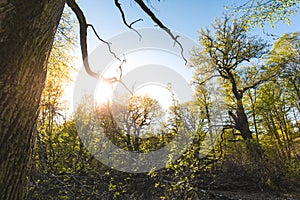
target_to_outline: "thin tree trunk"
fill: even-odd
[[[256,98],[256,89],[254,89],[254,100],[253,98],[250,91],[249,90],[249,95],[251,103],[252,114],[254,127],[255,129],[256,138],[258,145],[259,143],[259,138],[257,125],[256,112],[255,106]]]
[[[274,134],[274,135],[276,139],[280,149],[279,151],[284,159],[285,157],[286,159],[286,153],[285,155],[284,147],[281,140],[278,132],[277,127],[275,123],[274,118],[272,112],[268,112],[270,113],[266,113],[264,119],[265,117],[266,123],[271,133]]]
[[[134,132],[135,130],[134,138],[134,151],[139,152],[140,148],[139,150],[140,143],[139,142],[140,132],[139,128],[135,127],[135,128]]]
[[[30,0],[14,0],[10,1],[4,0],[0,0],[0,170],[0,198],[7,200],[15,199],[20,200],[25,199],[28,182],[28,178],[29,166],[33,143],[40,98],[43,90],[46,77],[46,64],[55,34],[64,6],[64,0],[42,0],[38,1]]]

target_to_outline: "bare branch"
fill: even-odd
[[[140,7],[152,20],[154,22],[170,36],[174,41],[174,46],[175,44],[179,45],[179,46],[181,50],[181,55],[187,65],[187,60],[184,56],[184,50],[182,45],[178,40],[179,36],[177,35],[175,36],[171,31],[171,30],[166,27],[156,16],[147,6],[143,1],[144,0],[135,0],[135,1]]]
[[[118,57],[117,56],[111,49],[111,43],[104,40],[100,37],[92,24],[87,24],[87,27],[91,27],[94,33],[99,40],[107,45],[108,48],[110,53],[117,59],[120,61],[122,60]]]
[[[118,80],[116,77],[108,78],[107,78],[104,80],[110,83],[114,83],[118,82],[122,84],[121,85],[133,96],[134,95],[132,91],[127,87],[125,83],[121,80],[123,75],[122,65],[126,62],[126,61],[125,57],[122,62],[118,68],[120,70],[120,74]]]
[[[217,74],[215,75],[213,75],[200,82],[199,80],[195,81],[193,81],[193,84],[202,85],[206,83],[208,81],[212,79],[217,77],[221,77],[221,75]]]
[[[109,50],[114,56],[116,58],[121,61],[116,55],[116,54],[111,51],[110,45],[111,44],[106,41],[100,38],[95,29],[91,24],[87,24],[87,22],[83,12],[75,1],[76,0],[68,0],[66,1],[68,5],[76,15],[77,18],[79,22],[80,28],[80,41],[82,57],[85,69],[88,75],[89,75],[97,79],[101,78],[105,81],[110,83],[114,83],[119,81],[119,79],[115,77],[111,78],[105,78],[99,74],[91,70],[88,60],[87,40],[87,28],[90,26],[99,40],[103,42],[108,46]],[[121,65],[124,63],[122,61]]]
[[[122,64],[127,61],[124,59],[119,67],[120,73],[119,78],[115,77],[109,78],[104,78],[102,75],[92,71],[89,64],[88,60],[87,39],[87,31],[88,27],[91,27],[94,33],[98,39],[107,45],[110,53],[114,55],[114,57],[121,61],[117,56],[111,49],[110,43],[102,39],[98,34],[93,25],[87,23],[86,19],[82,10],[74,0],[66,0],[67,5],[70,7],[75,14],[78,20],[80,28],[80,41],[82,57],[85,69],[87,74],[97,79],[100,78],[109,83],[120,82],[125,88],[125,89],[129,91],[132,96],[133,92],[121,81],[122,75]],[[169,34],[174,41],[174,45],[178,44],[181,49],[181,55],[187,64],[187,61],[183,54],[183,48],[181,44],[178,40],[178,36],[174,36],[172,32],[160,21],[150,9],[146,6],[142,0],[134,0],[142,9],[146,14],[148,14],[157,25]],[[123,22],[128,28],[134,30],[140,37],[142,37],[139,32],[135,30],[132,26],[136,23],[143,20],[141,19],[136,20],[129,24],[126,22],[125,14],[122,9],[121,5],[118,0],[115,0],[115,5],[119,10],[121,14]]]
[[[140,21],[143,21],[143,19],[138,19],[130,23],[129,27],[130,25],[130,27],[136,23]]]
[[[126,90],[133,96],[134,96],[134,94],[126,85],[122,80],[119,80],[119,81]]]
[[[139,36],[141,40],[142,36],[137,30],[132,27],[132,25],[140,21],[143,21],[143,19],[140,19],[136,20],[129,24],[127,23],[125,14],[121,6],[121,5],[118,0],[116,0],[114,1],[116,6],[121,14],[122,19],[124,24],[130,29],[134,31],[139,35]]]
[[[91,69],[88,62],[87,40],[87,23],[84,15],[82,11],[78,5],[75,1],[76,0],[66,0],[67,4],[72,10],[76,15],[77,18],[79,22],[80,28],[80,41],[82,57],[85,69],[87,73],[88,74],[93,77],[95,78],[99,78],[99,75],[91,70]]]

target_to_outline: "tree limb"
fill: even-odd
[[[174,41],[174,46],[175,44],[179,45],[179,46],[181,50],[181,55],[187,65],[187,59],[185,58],[183,53],[184,51],[182,44],[178,41],[179,36],[177,35],[176,37],[171,31],[171,30],[166,27],[156,16],[147,6],[143,1],[144,0],[135,0],[135,1],[140,7],[152,20],[154,22],[170,36]]]
[[[138,19],[129,24],[127,23],[126,19],[125,14],[121,6],[121,5],[118,0],[116,0],[114,1],[116,6],[121,14],[122,19],[124,24],[130,29],[134,31],[139,35],[139,36],[141,40],[142,36],[137,30],[132,27],[133,25],[134,24],[140,21],[143,21],[143,19]]]
[[[75,1],[76,0],[66,0],[67,5],[70,7],[75,14],[79,22],[80,28],[80,41],[82,57],[85,69],[88,75],[98,79],[100,75],[92,71],[89,65],[88,60],[87,41],[87,30],[88,26],[84,15],[82,11],[78,5]]]
[[[109,78],[104,78],[102,75],[92,71],[89,64],[88,60],[87,39],[87,31],[88,27],[91,27],[94,33],[99,40],[105,43],[108,47],[110,53],[114,55],[114,57],[121,61],[113,51],[111,50],[110,43],[100,38],[95,29],[92,25],[87,23],[86,19],[82,10],[74,0],[66,0],[67,5],[70,7],[75,14],[78,20],[80,28],[80,39],[81,51],[84,67],[88,75],[89,75],[97,79],[100,78],[107,82],[111,83],[120,82],[133,96],[133,92],[121,81],[122,75],[122,65],[125,61],[124,59],[119,67],[120,71],[120,75],[119,78],[115,77]],[[186,64],[187,61],[183,54],[183,47],[178,40],[178,36],[174,36],[172,32],[160,21],[150,9],[146,6],[142,0],[134,0],[142,9],[158,26],[168,33],[170,37],[174,40],[174,45],[178,44],[181,50],[181,54]],[[125,14],[122,9],[121,5],[118,0],[115,0],[115,6],[119,9],[124,24],[130,29],[134,30],[141,38],[141,36],[132,26],[139,21],[143,20],[141,19],[136,20],[129,24],[126,22]]]
[[[87,27],[91,27],[94,33],[98,39],[99,40],[107,45],[108,48],[110,53],[117,59],[120,61],[122,60],[118,57],[117,56],[111,49],[111,43],[104,40],[100,37],[92,24],[87,24]]]
[[[191,83],[198,85],[202,85],[214,78],[219,77],[221,77],[221,75],[215,74],[217,75],[212,75],[205,79],[206,80],[201,81],[197,80],[198,81],[194,81]]]
[[[273,75],[266,77],[255,82],[251,85],[245,87],[240,90],[241,93],[243,93],[250,89],[254,89],[261,84],[271,79],[271,78],[276,76],[276,74],[273,74]]]

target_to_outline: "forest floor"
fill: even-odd
[[[300,193],[289,193],[269,191],[268,192],[258,191],[253,191],[253,192],[237,190],[238,191],[231,191],[213,190],[209,192],[203,190],[202,192],[204,195],[199,199],[211,199],[238,200],[300,200]]]

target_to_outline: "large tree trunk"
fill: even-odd
[[[242,99],[243,97],[243,92],[238,90],[236,82],[233,73],[228,70],[227,72],[229,81],[231,82],[232,90],[232,92],[236,100],[236,114],[229,112],[230,115],[233,119],[234,120],[236,129],[239,130],[244,140],[252,139],[252,134],[250,130],[247,116],[245,112]]]
[[[248,118],[245,112],[244,107],[242,101],[242,99],[237,99],[237,104],[236,102],[237,107],[236,114],[237,118],[235,124],[236,122],[236,127],[240,132],[244,140],[252,139],[253,138],[249,126]]]
[[[40,98],[44,86],[46,75],[46,63],[52,44],[53,40],[64,6],[65,0],[0,0],[0,170],[0,198],[7,200],[15,199],[20,200],[25,199],[28,180],[29,165],[34,138]]]
[[[236,101],[236,113],[229,112],[229,114],[233,119],[235,123],[235,127],[240,133],[244,140],[246,144],[246,146],[249,152],[250,158],[254,160],[258,160],[262,158],[263,156],[263,152],[258,142],[259,141],[253,141],[253,138],[252,133],[249,127],[248,117],[247,116],[244,109],[243,102],[243,92],[239,90],[238,89],[233,74],[229,71],[228,70],[229,79],[231,83],[232,89],[232,91],[235,97]]]
[[[236,114],[230,113],[231,117],[234,119],[236,128],[241,134],[246,144],[247,150],[248,148],[250,158],[256,161],[261,159],[263,156],[263,152],[258,142],[253,140],[252,133],[249,127],[249,124],[248,119],[243,106],[242,99],[237,99],[237,107]]]

